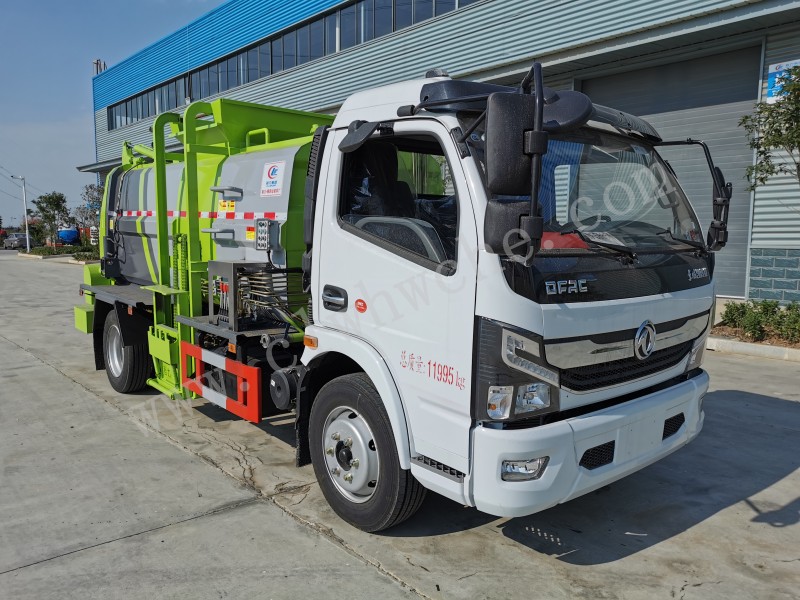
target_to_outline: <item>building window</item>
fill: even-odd
[[[208,66],[209,93],[209,97],[220,93],[219,84],[218,65],[216,64]]]
[[[251,82],[257,80],[259,77],[259,48],[251,48],[246,55],[246,71],[247,73],[246,82]]]
[[[278,38],[272,41],[272,74],[279,72],[283,69],[283,38]]]
[[[309,38],[310,32],[310,26],[306,25],[297,30],[297,64],[300,65],[310,61],[310,42]]]
[[[433,0],[414,0],[413,19],[415,24],[433,17]]]
[[[375,4],[374,5],[375,14],[374,25],[375,37],[380,37],[388,34],[393,31],[393,21],[392,0],[374,0]]]
[[[395,0],[394,13],[394,30],[396,31],[407,27],[411,25],[413,21],[412,18],[413,13],[412,6],[412,0]]]
[[[356,45],[356,8],[354,4],[341,10],[339,14],[339,48],[343,50]]]
[[[356,17],[357,43],[363,43],[369,41],[374,38],[374,0],[360,0],[356,5]]]
[[[338,46],[337,42],[338,38],[338,13],[334,13],[325,17],[325,50],[326,54],[333,54],[338,50]]]
[[[272,63],[271,58],[271,46],[270,42],[265,42],[258,46],[259,60],[259,77],[264,77],[270,75],[272,72],[271,67]]]
[[[435,10],[436,16],[455,10],[456,6],[456,0],[435,0]]]
[[[297,51],[296,36],[296,31],[290,31],[283,36],[283,68],[288,69],[296,66],[296,55]]]
[[[309,40],[310,46],[309,52],[310,60],[315,60],[324,56],[325,50],[325,35],[324,22],[322,19],[318,19],[310,24]]]

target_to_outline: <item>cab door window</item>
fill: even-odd
[[[457,256],[458,201],[451,170],[440,144],[435,138],[428,136],[382,136],[367,142],[357,150],[345,156],[339,214],[342,225],[349,232],[421,265],[448,274],[454,272]]]

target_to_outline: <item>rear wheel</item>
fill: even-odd
[[[146,344],[138,344],[127,346],[123,346],[121,327],[116,312],[113,308],[108,314],[105,321],[103,335],[103,346],[105,367],[109,381],[115,390],[122,393],[128,393],[138,391],[144,388],[150,371],[150,359]]]
[[[309,428],[311,457],[317,479],[328,503],[339,516],[352,525],[368,532],[376,532],[400,523],[414,514],[422,503],[426,491],[409,471],[401,468],[390,421],[377,391],[365,373],[355,373],[335,379],[321,389],[311,409]]]

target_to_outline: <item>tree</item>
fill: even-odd
[[[43,227],[43,231],[50,239],[54,243],[57,239],[57,235],[59,224],[68,224],[71,220],[67,206],[67,200],[65,195],[54,191],[38,197],[33,203],[36,209],[36,213],[40,217]]]
[[[103,186],[92,184],[87,184],[84,188],[81,194],[83,204],[73,209],[72,216],[77,226],[81,228],[87,228],[99,225],[99,214],[104,190]]]
[[[745,129],[750,147],[754,149],[756,154],[755,164],[747,168],[746,173],[752,189],[767,182],[770,177],[780,174],[791,175],[800,183],[800,65],[789,69],[778,77],[777,82],[781,89],[780,96],[775,103],[759,102],[755,107],[753,114],[741,118],[739,124]]]

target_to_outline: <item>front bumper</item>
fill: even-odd
[[[473,471],[470,494],[474,505],[483,512],[503,517],[515,517],[534,513],[590,492],[640,469],[673,452],[697,436],[703,425],[702,399],[708,389],[709,377],[703,370],[698,376],[676,385],[610,408],[548,425],[523,430],[503,430],[477,426],[473,430]],[[540,479],[532,481],[502,481],[500,470],[502,461],[538,458],[549,455],[550,460]],[[586,451],[614,441],[613,460],[607,464],[591,469],[579,465]],[[663,439],[665,421],[682,413],[685,419],[677,432]]]

